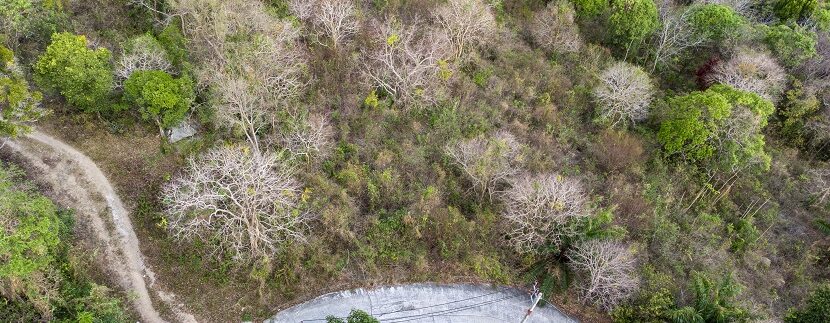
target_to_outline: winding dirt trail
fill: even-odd
[[[193,316],[185,312],[184,307],[175,302],[175,295],[161,291],[158,287],[154,287],[155,279],[153,271],[145,263],[127,210],[106,176],[90,158],[72,147],[56,139],[38,131],[34,131],[25,138],[6,142],[4,150],[11,150],[13,158],[18,158],[36,174],[34,181],[51,189],[47,194],[63,206],[76,210],[77,223],[89,229],[96,246],[100,246],[104,252],[101,263],[105,265],[108,272],[112,273],[121,286],[129,295],[135,309],[143,322],[166,322],[155,308],[150,294],[152,290],[165,306],[172,311],[176,322],[197,322]]]

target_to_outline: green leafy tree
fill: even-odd
[[[653,0],[612,0],[610,3],[610,14],[608,18],[607,25],[614,43],[627,48],[648,38],[659,26],[659,22],[657,8]]]
[[[0,33],[8,35],[13,35],[21,31],[26,21],[26,15],[30,13],[33,9],[33,5],[31,0],[3,0],[0,4]]]
[[[783,21],[809,17],[816,9],[818,5],[818,0],[779,0],[775,2],[773,10],[776,16]]]
[[[37,309],[41,316],[48,318],[52,315],[51,301],[57,297],[54,285],[56,274],[52,268],[54,260],[54,254],[60,242],[59,236],[62,224],[54,204],[45,197],[18,188],[14,181],[21,175],[19,170],[0,165],[0,293],[3,297],[14,299],[24,297]]]
[[[23,172],[15,166],[0,163],[0,317],[5,322],[129,322],[118,300],[110,296],[107,288],[91,282],[83,271],[79,271],[69,259],[72,221],[70,211],[57,209],[50,200],[33,190],[31,185],[23,180]]]
[[[774,110],[772,103],[753,93],[740,91],[725,85],[717,84],[702,92],[698,91],[685,95],[668,99],[667,114],[659,129],[658,138],[668,155],[678,155],[689,161],[696,162],[708,161],[718,153],[718,158],[713,160],[719,167],[730,168],[734,171],[750,164],[760,164],[764,169],[768,167],[769,157],[764,152],[764,137],[759,132],[767,123],[767,118]]]
[[[781,136],[785,138],[790,145],[797,147],[803,148],[807,141],[809,132],[806,125],[810,120],[815,118],[815,114],[820,110],[821,103],[813,92],[805,90],[804,84],[799,80],[792,77],[790,87],[785,93],[784,99],[777,114],[777,122],[775,126]]]
[[[7,48],[0,45],[0,137],[15,137],[30,131],[30,127],[27,124],[40,118],[46,114],[46,110],[40,109],[40,103],[42,96],[40,92],[30,90],[29,85],[24,76],[15,62],[12,51]]]
[[[713,138],[719,129],[732,112],[728,100],[715,92],[693,92],[684,96],[674,97],[668,100],[669,113],[667,119],[661,123],[658,134],[658,138],[668,155],[682,155],[685,159],[696,161],[707,159],[715,153],[716,148]]]
[[[369,314],[361,310],[353,309],[350,313],[346,320],[334,316],[330,316],[326,317],[326,322],[329,323],[379,323],[380,321]]]
[[[106,48],[90,49],[85,36],[63,32],[53,34],[51,43],[47,48],[45,53],[40,56],[34,66],[34,70],[39,84],[43,87],[56,90],[65,97],[68,103],[89,112],[100,112],[106,108],[108,95],[113,87],[113,70],[110,62],[111,54]]]
[[[138,71],[131,74],[124,85],[125,100],[138,106],[142,117],[146,120],[153,120],[159,128],[162,136],[166,136],[165,129],[169,129],[179,124],[184,118],[189,109],[194,97],[193,82],[187,77],[175,79],[169,74],[156,70],[149,71]]]
[[[571,0],[577,13],[580,18],[591,18],[599,15],[603,13],[608,9],[609,1],[607,0]]]
[[[765,40],[771,51],[774,52],[781,62],[787,67],[792,68],[797,67],[812,57],[816,56],[816,52],[817,37],[815,33],[800,26],[792,27],[788,25],[778,25],[771,27],[766,27]]]
[[[730,7],[722,4],[703,4],[693,6],[690,10],[689,22],[695,32],[696,36],[707,40],[716,42],[735,34],[745,20]]]
[[[785,322],[790,323],[807,323],[830,322],[830,283],[825,283],[820,286],[812,293],[807,301],[807,304],[801,309],[791,309],[785,317]]]

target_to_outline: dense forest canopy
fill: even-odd
[[[191,269],[201,287],[222,286],[228,294],[253,287],[259,292],[239,312],[205,309],[204,316],[227,320],[268,315],[269,302],[289,303],[329,288],[403,282],[489,282],[518,286],[539,285],[546,296],[585,321],[646,322],[743,322],[747,321],[826,322],[830,315],[830,3],[818,0],[79,0],[0,0],[0,135],[16,139],[38,124],[83,124],[79,129],[103,128],[118,142],[129,146],[134,138],[157,138],[159,148],[135,152],[154,156],[138,162],[169,167],[117,166],[143,172],[144,181],[115,180],[134,206],[133,220],[142,223],[157,267],[173,268],[161,280]],[[64,212],[21,183],[16,167],[2,166],[0,174],[0,280],[0,313],[25,322],[34,308],[38,318],[94,316],[96,321],[123,320],[125,315],[108,307],[80,312],[54,293],[80,283],[82,295],[93,295],[99,286],[74,278],[71,269],[53,269],[68,256],[59,243],[66,238]],[[183,124],[199,128],[195,137],[172,140]],[[202,304],[197,292],[187,300]]]

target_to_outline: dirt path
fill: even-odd
[[[154,307],[150,292],[151,288],[168,309],[172,309],[176,322],[197,322],[193,316],[185,312],[181,305],[175,303],[175,295],[163,292],[154,286],[155,280],[153,272],[145,263],[126,208],[105,175],[91,159],[70,146],[43,133],[35,131],[26,138],[7,142],[3,149],[12,151],[12,156],[19,159],[37,175],[34,181],[51,189],[47,194],[63,206],[76,210],[77,223],[88,229],[94,236],[96,246],[100,246],[104,252],[102,261],[128,294],[136,311],[140,315],[143,322],[166,322]]]

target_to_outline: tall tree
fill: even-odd
[[[110,61],[111,56],[110,51],[105,48],[90,49],[85,36],[63,32],[53,34],[51,44],[46,48],[46,52],[40,56],[34,66],[34,70],[39,84],[44,87],[55,90],[65,97],[68,103],[89,112],[99,112],[107,108],[108,96],[113,87],[113,71]]]

